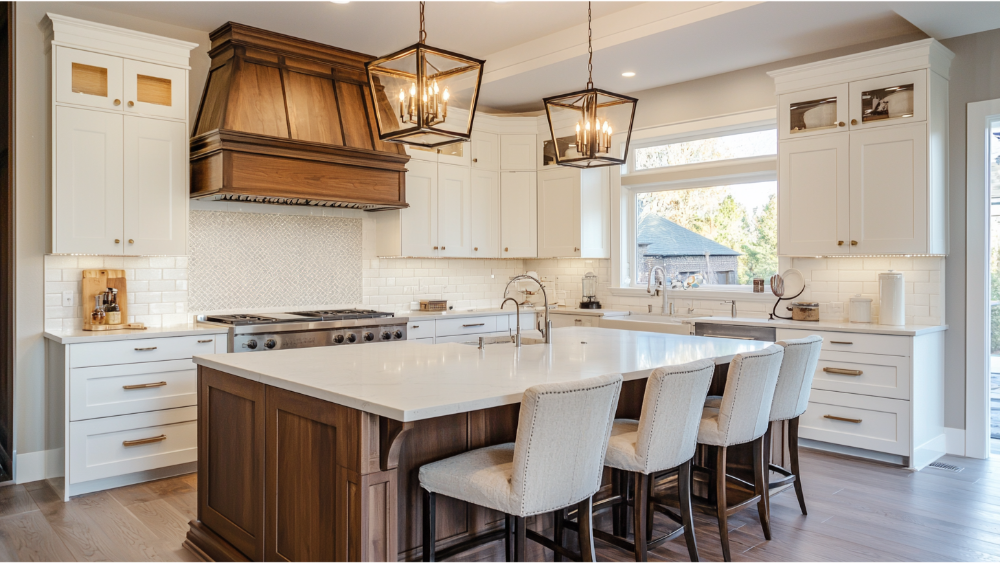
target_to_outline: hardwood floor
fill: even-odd
[[[942,461],[965,468],[959,474],[930,468],[914,473],[892,466],[803,449],[802,454],[803,479],[809,516],[802,516],[791,490],[773,497],[771,507],[772,541],[765,541],[754,510],[743,511],[730,519],[730,538],[734,561],[1000,561],[1000,457],[986,460],[946,457]],[[191,561],[194,557],[181,547],[188,521],[196,515],[196,482],[194,474],[81,496],[63,504],[45,481],[0,488],[0,561]],[[696,513],[697,542],[703,560],[719,560],[721,553],[715,521]],[[684,541],[674,541],[650,551],[650,561],[688,561]],[[632,554],[597,542],[599,560],[630,561]],[[529,557],[538,557],[544,553],[529,541]],[[670,525],[658,516],[657,531]],[[466,555],[476,560],[477,551]]]

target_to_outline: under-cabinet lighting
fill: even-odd
[[[622,76],[625,77],[633,77],[637,74],[634,72],[628,71],[630,72],[626,72],[622,73]]]

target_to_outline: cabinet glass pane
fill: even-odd
[[[438,154],[460,157],[464,156],[464,142],[458,142],[460,143],[455,143],[438,148]]]
[[[576,135],[562,137],[558,138],[558,142],[554,143],[550,140],[543,141],[543,166],[555,165],[557,163],[556,156],[558,150],[558,158],[567,159],[578,158],[582,155],[576,150]]]
[[[168,79],[138,74],[137,77],[137,99],[139,102],[167,106],[172,106],[172,98],[171,91],[172,85],[171,80]]]
[[[105,68],[77,63],[72,63],[72,92],[79,93],[96,96],[107,97],[108,89],[108,84],[107,69]]]
[[[435,153],[437,149],[431,148],[426,148],[414,145],[406,145],[406,151],[418,151],[430,153]]]
[[[908,118],[913,116],[914,106],[914,84],[907,84],[869,90],[861,92],[862,116],[862,123],[868,123],[882,120],[900,118]]]
[[[812,100],[793,103],[789,108],[790,116],[790,134],[833,128],[837,127],[837,97],[831,97],[822,99]]]

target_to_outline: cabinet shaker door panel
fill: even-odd
[[[845,132],[792,141],[780,141],[779,158],[778,209],[779,215],[779,254],[795,256],[848,254],[850,250],[850,187],[849,134]]]
[[[500,205],[499,186],[499,173],[494,171],[473,169],[471,179],[471,218],[470,225],[471,231],[472,257],[495,258],[499,256]]]
[[[125,254],[186,255],[188,188],[187,134],[183,123],[130,116],[125,116],[124,170],[125,174],[124,190],[125,234],[123,245]]]
[[[123,58],[74,49],[58,45],[55,49],[55,102],[113,110],[122,110],[124,106],[123,101]]]
[[[431,257],[437,256],[437,186],[438,176],[436,163],[413,160],[407,162],[406,185],[406,199],[409,207],[400,211],[401,226],[400,226],[402,256]]]
[[[439,253],[440,257],[468,257],[472,252],[470,231],[471,205],[470,168],[438,164],[438,188],[437,201],[438,207],[437,222]]]
[[[537,258],[537,219],[536,172],[501,172],[500,178],[501,232],[501,258]]]
[[[580,205],[581,185],[581,170],[574,168],[563,167],[555,169],[540,171],[538,175],[538,256],[542,258],[579,256],[581,243],[581,209]]]

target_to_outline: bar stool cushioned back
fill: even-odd
[[[797,417],[804,413],[808,405],[812,381],[817,367],[823,340],[820,336],[812,335],[805,338],[778,342],[775,344],[784,348],[784,355],[779,374],[769,418],[773,422],[787,420]]]
[[[699,432],[698,443],[724,447],[753,441],[763,435],[767,430],[770,412],[784,351],[780,346],[772,345],[757,352],[736,355],[730,364],[725,388],[719,408],[706,406],[703,413]]]
[[[420,484],[427,491],[462,500],[520,517],[549,512],[578,503],[594,495],[600,487],[605,455],[622,383],[622,375],[612,374],[572,382],[537,385],[526,390],[522,398],[515,443],[486,447],[422,466],[419,471]]]
[[[647,382],[639,421],[629,420],[616,420],[605,463],[614,468],[647,474],[674,468],[694,457],[704,401],[713,377],[715,366],[713,360],[700,360],[681,365],[659,368],[653,371]]]

